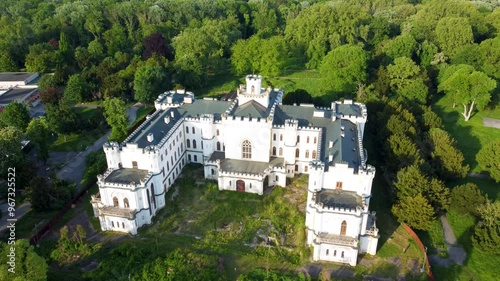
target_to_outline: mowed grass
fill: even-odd
[[[469,164],[473,173],[479,173],[481,170],[476,161],[476,155],[480,149],[494,140],[500,138],[500,129],[483,126],[483,117],[500,119],[500,107],[490,108],[483,111],[476,111],[468,122],[465,122],[464,118],[461,113],[463,112],[463,105],[458,105],[453,109],[451,99],[446,96],[442,96],[432,106],[433,110],[442,118],[445,128],[457,142],[457,147],[464,153],[465,163]]]

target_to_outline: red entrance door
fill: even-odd
[[[236,187],[236,191],[241,192],[245,192],[245,182],[242,180],[237,180],[236,185],[237,185]]]

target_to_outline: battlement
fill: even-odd
[[[195,100],[193,92],[187,92],[183,89],[179,89],[177,90],[172,90],[159,95],[157,99],[156,99],[154,103],[157,110],[165,109],[173,107],[177,107],[181,106],[186,103],[187,104],[193,103]]]
[[[118,142],[110,141],[112,142],[107,142],[103,144],[103,148],[105,151],[116,150],[117,150],[117,151],[121,149],[120,144],[119,146]]]

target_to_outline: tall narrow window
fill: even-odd
[[[280,146],[279,151],[279,156],[283,156],[283,150]]]
[[[192,127],[192,133],[195,134],[195,127]]]
[[[189,133],[189,127],[186,126],[186,133]]]
[[[327,249],[326,252],[326,256],[330,255],[329,254],[329,249]]]
[[[309,143],[310,139],[309,135],[308,137],[307,135],[306,142],[307,143]]]
[[[197,155],[194,155],[194,162],[197,162]]]
[[[242,158],[245,159],[251,159],[252,153],[252,147],[250,141],[246,140],[242,143]]]
[[[284,135],[280,134],[280,141],[283,141],[283,136]]]
[[[191,146],[191,144],[190,139],[188,139],[186,140],[187,148],[190,148]]]
[[[272,155],[275,156],[276,156],[276,147],[273,147],[272,151]]]
[[[193,148],[196,149],[197,148],[196,141],[197,140],[193,140]]]
[[[304,172],[308,172],[308,166],[304,166]]]
[[[341,190],[343,185],[343,183],[341,182],[336,182],[336,189]]]
[[[124,222],[122,222],[122,228],[125,228]]]
[[[216,135],[219,136],[220,134],[219,129],[216,130]]]
[[[298,158],[299,158],[300,152],[298,148],[296,150],[295,157]]]
[[[309,150],[306,150],[305,154],[305,158],[309,158]]]
[[[300,141],[300,136],[297,136],[297,143],[301,142]]]
[[[347,224],[345,220],[341,223],[341,226],[340,235],[346,235],[346,230]]]
[[[344,251],[342,251],[341,254],[341,258],[344,258]]]
[[[215,175],[215,171],[212,167],[211,171],[211,175]]]
[[[114,222],[112,221],[111,221],[113,229],[114,227]]]
[[[273,141],[276,141],[276,134],[273,134]]]
[[[138,166],[137,161],[132,161],[132,167],[136,169],[138,168]]]
[[[316,159],[317,154],[316,156],[316,150],[313,150],[312,155],[312,159]]]
[[[129,208],[129,203],[128,198],[124,198],[123,202],[124,206],[124,208]]]
[[[336,256],[337,252],[338,251],[334,250],[334,258]]]
[[[191,155],[188,154],[188,161],[191,162]]]
[[[118,198],[117,197],[113,197],[113,205],[114,207],[118,207],[119,205]]]
[[[317,137],[314,137],[314,144],[318,143],[317,142]]]
[[[295,172],[298,172],[299,170],[299,166],[297,165],[295,165]]]
[[[221,146],[220,142],[217,142],[217,151],[221,151]]]

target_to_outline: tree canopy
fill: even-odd
[[[320,67],[320,72],[323,78],[323,82],[325,86],[335,92],[348,93],[354,93],[358,84],[364,82],[366,78],[367,56],[365,52],[361,47],[354,45],[342,45],[329,52],[324,58]]]
[[[485,171],[489,173],[492,178],[497,182],[500,182],[500,161],[497,159],[500,159],[500,140],[497,139],[485,146],[480,150],[476,156],[476,160],[481,168]]]
[[[12,102],[7,105],[0,114],[0,121],[7,125],[12,126],[24,132],[26,129],[30,120],[30,114],[28,110],[24,104],[17,102]]]

